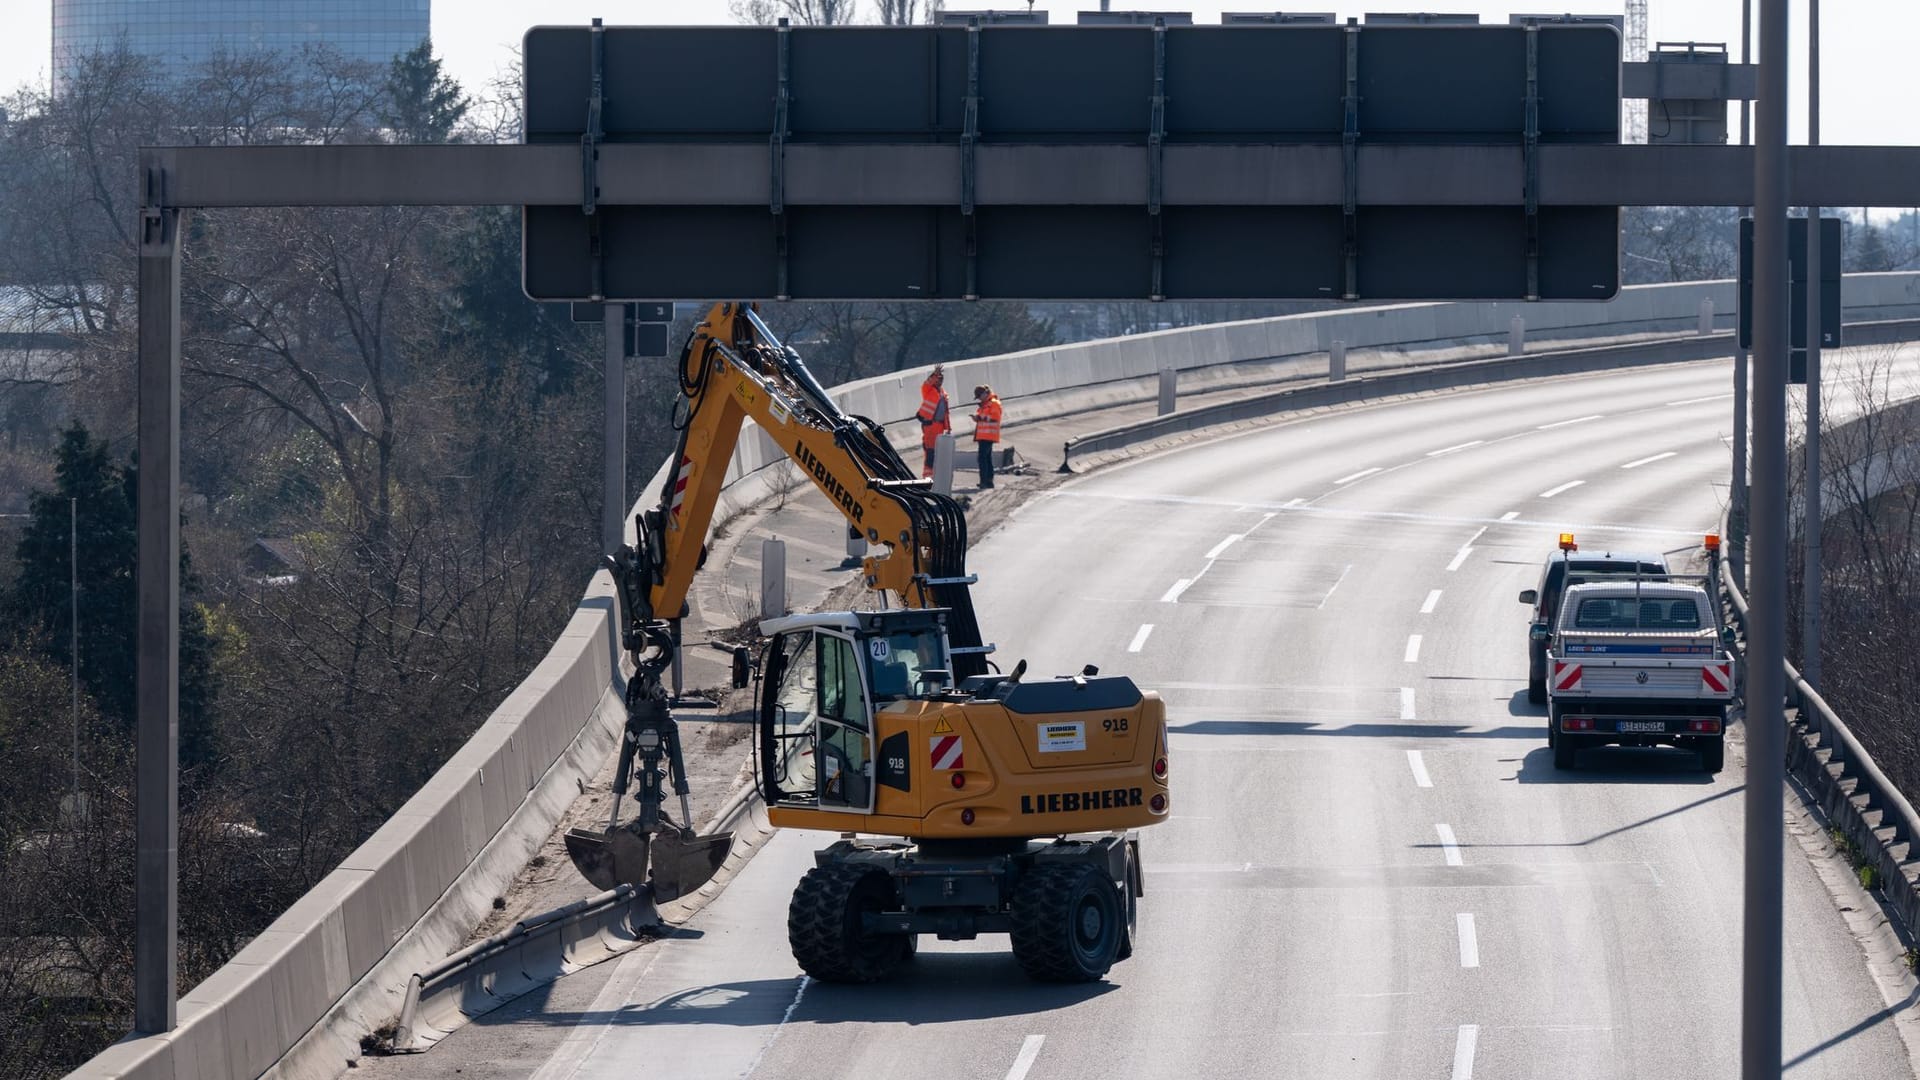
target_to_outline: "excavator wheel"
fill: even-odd
[[[1095,981],[1104,977],[1116,961],[1127,932],[1123,893],[1103,870],[1091,865],[1039,865],[1026,870],[1015,887],[1011,908],[1011,937],[1014,956],[1029,976],[1038,981],[1068,983]]]
[[[1127,847],[1128,852],[1126,881],[1122,887],[1123,902],[1125,914],[1124,933],[1115,957],[1118,962],[1132,958],[1137,940],[1138,908],[1141,870],[1133,844],[1129,843]]]
[[[886,873],[867,867],[832,866],[813,868],[802,878],[790,902],[788,922],[790,945],[796,961],[811,978],[830,983],[870,983],[889,977],[912,956],[914,942],[909,935],[876,935],[864,931],[862,916],[887,910],[895,905],[895,890]]]

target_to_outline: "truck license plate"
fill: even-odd
[[[1623,733],[1663,733],[1666,729],[1665,723],[1661,721],[1638,721],[1624,720],[1619,722],[1618,730]]]

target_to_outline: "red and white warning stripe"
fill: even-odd
[[[1702,685],[1708,692],[1723,693],[1729,690],[1732,680],[1731,671],[1732,663],[1706,664],[1701,670]]]
[[[670,505],[670,515],[677,519],[680,514],[685,498],[685,493],[693,468],[693,462],[690,457],[682,456],[677,474]]]
[[[963,749],[962,738],[956,734],[930,736],[930,749],[933,770],[958,770],[964,768]]]
[[[1578,689],[1582,675],[1582,668],[1580,664],[1561,661],[1554,661],[1553,689],[1563,691]]]

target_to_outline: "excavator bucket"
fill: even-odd
[[[680,833],[670,827],[651,838],[631,825],[602,832],[576,828],[565,833],[564,840],[569,856],[580,873],[598,889],[609,890],[621,885],[648,886],[655,902],[671,901],[700,887],[713,877],[730,853],[732,832],[703,836]]]
[[[699,888],[715,875],[729,854],[733,837],[732,832],[700,836],[690,832],[682,834],[669,829],[654,837],[652,848],[651,886],[653,898],[659,902],[670,901]]]
[[[649,854],[649,842],[647,836],[627,826],[603,831],[574,828],[565,833],[564,842],[569,855],[580,874],[598,889],[611,890],[624,883],[639,888],[646,883]]]

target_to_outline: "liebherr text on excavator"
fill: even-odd
[[[798,884],[789,907],[789,942],[802,969],[821,981],[864,982],[884,978],[911,957],[920,934],[954,941],[1007,932],[1017,960],[1032,977],[1052,981],[1096,980],[1133,951],[1143,881],[1136,829],[1165,820],[1170,809],[1165,709],[1157,695],[1089,666],[1077,675],[1027,680],[1024,660],[1006,674],[993,669],[976,620],[965,567],[966,523],[961,507],[907,467],[873,420],[844,414],[794,353],[775,338],[750,304],[720,303],[691,334],[680,358],[679,452],[659,504],[636,521],[637,542],[608,559],[620,590],[623,639],[637,669],[629,685],[613,822],[604,834],[575,829],[566,839],[577,866],[599,886],[648,882],[663,900],[706,882],[725,858],[730,837],[692,834],[676,727],[661,676],[671,664],[685,603],[736,441],[747,419],[757,423],[869,543],[864,583],[881,596],[881,610],[792,615],[760,624],[769,641],[757,660],[736,654],[735,685],[756,681],[756,777],[773,825],[841,833]],[[639,818],[619,824],[619,800],[637,780]],[[662,812],[663,779],[681,796],[678,823]]]

